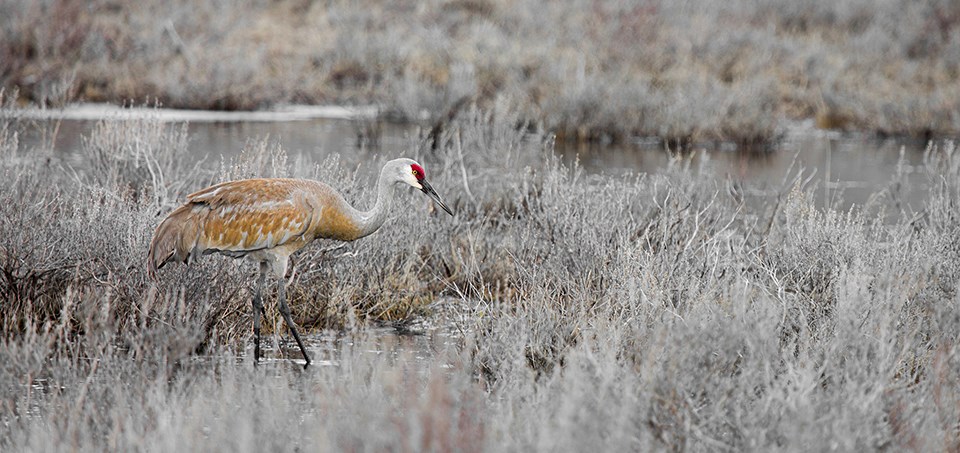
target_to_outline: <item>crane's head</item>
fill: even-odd
[[[448,214],[453,215],[453,213],[445,204],[437,193],[427,181],[425,175],[425,171],[421,165],[411,159],[402,158],[390,162],[395,163],[399,173],[398,180],[420,190],[431,198]]]

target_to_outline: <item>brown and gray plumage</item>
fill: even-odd
[[[260,318],[263,310],[261,294],[268,269],[279,279],[278,294],[280,310],[308,365],[310,360],[292,320],[285,299],[285,277],[290,255],[319,238],[352,241],[372,234],[384,223],[398,184],[406,184],[422,191],[429,196],[447,213],[454,215],[426,180],[423,168],[411,159],[402,158],[388,161],[382,169],[378,181],[378,194],[374,207],[366,212],[354,208],[335,190],[323,183],[311,180],[278,178],[238,180],[217,184],[187,196],[187,203],[171,212],[156,229],[148,251],[148,274],[155,279],[158,269],[168,262],[188,263],[201,255],[219,253],[236,258],[244,257],[260,264],[260,271],[253,303],[253,317],[255,344],[255,364],[260,358]]]

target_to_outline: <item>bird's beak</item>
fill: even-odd
[[[437,193],[432,187],[424,178],[417,182],[419,182],[422,191],[433,199],[442,209],[452,216],[454,215],[452,211],[446,206]]]

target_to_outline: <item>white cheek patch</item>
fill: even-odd
[[[421,185],[411,171],[411,172],[407,173],[404,179],[406,183],[418,189],[422,189]]]

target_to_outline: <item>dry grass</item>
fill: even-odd
[[[778,125],[783,118],[815,118],[821,127],[916,135],[960,134],[960,83],[960,11],[954,2],[940,0],[819,2],[789,0],[713,2],[622,1],[566,2],[480,0],[377,2],[240,1],[228,5],[211,0],[151,1],[130,4],[105,0],[89,2],[0,0],[0,87],[18,88],[32,102],[55,105],[71,100],[126,102],[158,99],[165,106],[207,109],[254,109],[277,103],[377,103],[393,116],[416,120],[442,121],[465,97],[485,104],[498,97],[513,99],[526,119],[538,121],[563,140],[622,140],[637,136],[656,136],[673,146],[713,140],[733,141],[743,146],[763,145],[779,137]]]
[[[319,365],[304,372],[288,361],[267,361],[258,369],[245,362],[252,267],[224,257],[206,257],[199,265],[164,268],[160,285],[146,280],[143,260],[149,237],[160,216],[189,191],[224,178],[254,175],[315,176],[333,182],[350,201],[363,206],[372,199],[368,168],[346,169],[334,159],[320,164],[289,158],[273,143],[254,141],[237,161],[193,169],[177,166],[185,138],[183,130],[153,121],[101,123],[82,144],[87,163],[71,166],[42,147],[25,149],[17,139],[25,124],[5,118],[0,127],[0,248],[0,291],[4,312],[0,352],[0,449],[15,451],[111,450],[434,450],[523,451],[723,450],[952,450],[959,445],[960,350],[960,250],[955,239],[960,232],[960,160],[953,142],[931,144],[925,163],[931,194],[920,212],[898,211],[893,191],[881,192],[873,205],[848,212],[816,207],[802,173],[790,174],[772,196],[687,167],[680,160],[663,174],[602,179],[588,176],[549,157],[552,144],[545,133],[517,128],[524,115],[502,103],[489,110],[467,109],[440,135],[437,149],[420,156],[434,185],[458,212],[454,219],[430,212],[428,200],[415,192],[401,195],[412,207],[399,210],[378,234],[332,252],[319,243],[298,255],[300,270],[291,290],[295,318],[311,331],[333,326],[343,334],[337,339],[312,336]],[[468,307],[455,335],[425,335],[429,346],[414,353],[366,328],[376,319],[404,324],[450,305]],[[268,327],[279,323],[268,295]]]

